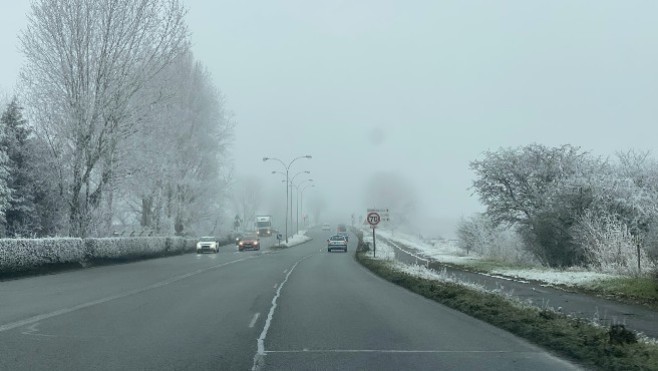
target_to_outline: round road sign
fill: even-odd
[[[367,221],[371,226],[375,226],[379,223],[381,219],[379,214],[376,212],[369,212],[367,216]]]

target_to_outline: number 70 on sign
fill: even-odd
[[[380,215],[376,212],[369,212],[367,216],[367,222],[372,226],[376,226],[381,220],[381,219]]]

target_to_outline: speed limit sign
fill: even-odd
[[[381,219],[379,214],[376,212],[372,212],[367,214],[367,221],[371,226],[375,226],[379,223]]]

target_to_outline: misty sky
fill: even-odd
[[[210,69],[237,123],[233,154],[236,175],[256,175],[270,187],[280,187],[279,179],[269,173],[279,167],[261,162],[264,155],[287,159],[310,153],[314,160],[297,163],[296,170],[312,170],[318,193],[328,200],[332,213],[342,217],[364,209],[365,183],[375,172],[395,172],[411,183],[420,202],[425,233],[451,234],[452,221],[483,209],[468,189],[473,177],[467,165],[485,150],[536,143],[555,145],[570,143],[604,156],[629,148],[653,150],[658,139],[658,28],[656,24],[658,2],[652,1],[361,1],[243,1],[187,0],[194,55]],[[27,1],[3,1],[0,17],[0,92],[9,95],[16,81],[21,61],[16,35],[25,24]]]

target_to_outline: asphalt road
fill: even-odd
[[[439,370],[555,370],[576,369],[572,365],[510,334],[430,301],[376,277],[358,264],[353,258],[354,242],[350,243],[350,253],[326,253],[327,232],[310,231],[313,241],[288,249],[237,253],[234,247],[226,247],[218,254],[198,255],[192,254],[0,282],[0,370],[271,370]]]

